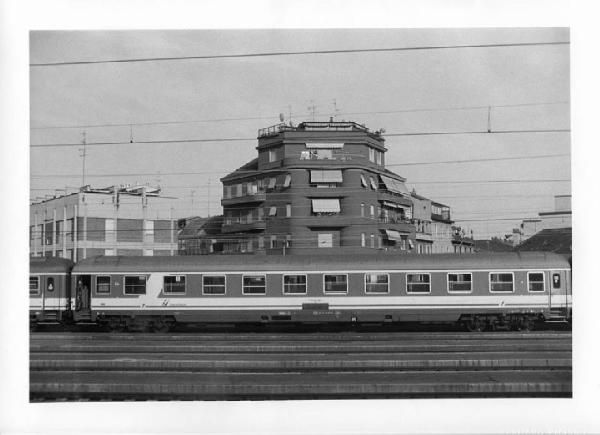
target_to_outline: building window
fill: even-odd
[[[370,246],[371,248],[375,248],[375,239],[374,234],[370,234]]]
[[[163,276],[163,286],[164,284],[163,290],[165,294],[181,294],[186,292],[186,277],[182,275],[175,275],[171,276]]]
[[[378,240],[377,245],[380,250],[382,247],[382,239],[381,235],[378,235],[377,238],[377,242]]]
[[[373,177],[369,177],[371,187],[373,190],[377,190],[378,187],[376,182],[374,178]]]
[[[253,275],[249,276],[243,276],[243,294],[266,294],[266,280],[265,275]]]
[[[29,281],[29,287],[30,295],[38,295],[40,292],[40,280],[39,276],[30,276]]]
[[[276,216],[277,214],[277,207],[275,206],[271,206],[269,209],[268,216]]]
[[[142,255],[145,256],[153,256],[154,252],[153,249],[143,249]]]
[[[283,185],[284,188],[286,188],[290,187],[291,183],[291,174],[286,174]]]
[[[113,249],[105,249],[104,251],[104,255],[107,256],[114,256],[115,254],[115,250]]]
[[[490,273],[489,278],[490,292],[514,292],[514,277],[513,273]]]
[[[369,161],[374,162],[375,162],[375,150],[373,148],[369,148]]]
[[[270,178],[269,177],[268,185],[268,189],[274,189],[276,186],[276,178],[274,177]]]
[[[382,160],[383,154],[381,151],[376,150],[375,152],[376,156],[376,162],[379,166],[380,165],[382,164]]]
[[[96,293],[102,294],[103,293],[107,294],[110,293],[111,285],[111,280],[110,276],[96,276]]]
[[[46,283],[46,290],[49,292],[53,292],[54,290],[54,278],[52,277],[48,277]]]
[[[283,275],[283,294],[307,294],[307,280],[306,275]]]
[[[323,280],[324,278],[324,293],[347,293],[348,287],[347,279],[347,275],[333,275],[325,274]]]
[[[318,233],[318,248],[329,248],[333,247],[333,234],[331,233]]]
[[[273,249],[276,247],[277,241],[277,236],[275,235],[271,235],[270,238],[270,248]]]
[[[366,245],[366,237],[365,233],[361,233],[361,247],[365,247]]]
[[[370,216],[371,218],[375,218],[375,209],[374,205],[370,205]]]
[[[124,291],[126,295],[139,295],[146,294],[146,276],[125,276],[124,281]]]
[[[545,291],[545,287],[544,272],[528,272],[528,290],[531,292],[541,292]]]
[[[365,204],[363,203],[362,202],[360,206],[361,208],[361,217],[365,217]]]
[[[407,281],[407,285],[406,289],[407,293],[430,293],[431,290],[430,285],[430,274],[426,273],[420,274],[407,274],[406,277]]]
[[[292,204],[288,203],[287,205],[286,203],[286,217],[291,217],[292,213]]]
[[[315,214],[336,214],[341,212],[340,200],[337,198],[332,199],[312,199],[312,212]]]
[[[367,182],[364,175],[362,174],[360,174],[361,186],[365,188],[367,188],[368,187]]]
[[[203,295],[225,295],[225,287],[226,277],[223,275],[203,275]]]
[[[472,273],[448,273],[447,278],[447,291],[451,293],[454,292],[472,292]]]
[[[277,151],[275,150],[269,150],[269,162],[275,162],[277,159]]]
[[[389,274],[367,273],[365,276],[365,293],[389,293]]]
[[[288,248],[290,248],[292,245],[292,236],[291,234],[287,234],[286,237],[285,247]]]
[[[258,239],[258,249],[264,249],[264,238],[263,236],[259,236]]]

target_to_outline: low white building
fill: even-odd
[[[63,257],[75,261],[88,257],[100,255],[177,255],[176,219],[172,216],[172,210],[168,200],[159,196],[160,189],[144,186],[115,186],[99,189],[95,189],[85,186],[79,192],[51,198],[32,203],[30,207],[30,256]]]

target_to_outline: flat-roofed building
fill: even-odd
[[[161,190],[147,186],[113,186],[97,190],[85,185],[79,192],[45,199],[31,204],[30,209],[30,256],[61,257],[77,261],[84,258],[101,255],[176,255],[177,249],[176,222],[173,218],[169,200],[158,195]]]

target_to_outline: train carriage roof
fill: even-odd
[[[30,260],[30,273],[68,273],[72,268],[74,264],[71,260],[55,257],[31,257]]]
[[[360,269],[365,270],[452,270],[527,269],[570,268],[569,263],[565,257],[547,252],[513,253],[407,255],[393,255],[385,254],[332,256],[334,255],[294,256],[224,255],[139,257],[133,256],[102,256],[85,259],[76,264],[72,271],[77,274],[108,272],[212,272],[293,271],[344,270]]]

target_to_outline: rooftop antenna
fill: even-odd
[[[491,133],[491,106],[488,106],[488,111],[487,128],[487,132],[490,133]]]
[[[307,109],[311,115],[313,123],[315,120],[315,115],[316,107],[314,103],[314,100],[311,100],[309,101],[311,104]]]
[[[334,109],[333,118],[336,119],[340,111],[339,110],[337,106],[337,102],[336,99],[333,99],[333,105]]]
[[[130,124],[130,143],[133,143],[134,142],[133,137],[133,126],[134,125]]]
[[[83,148],[79,148],[80,153],[80,157],[82,157],[82,186],[85,186],[85,170],[86,154],[87,156],[86,149],[86,133],[84,130],[82,133],[82,142]]]

